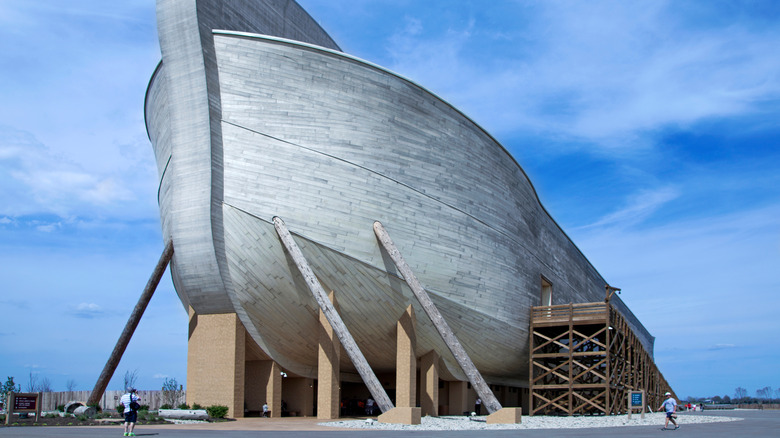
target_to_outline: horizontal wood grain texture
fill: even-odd
[[[160,0],[157,4],[158,31],[164,72],[154,76],[149,90],[165,98],[165,107],[159,98],[146,107],[147,122],[170,129],[170,135],[153,138],[159,168],[166,166],[159,161],[164,155],[171,154],[166,176],[175,181],[170,188],[160,187],[170,191],[168,198],[159,198],[166,238],[172,238],[186,250],[177,254],[174,261],[173,279],[184,305],[192,305],[199,313],[221,313],[234,311],[220,275],[220,265],[224,260],[221,224],[222,180],[222,148],[219,86],[212,34],[213,29],[241,30],[311,42],[334,49],[339,48],[322,28],[294,1],[280,0]]]
[[[372,231],[373,221],[382,222],[437,307],[489,383],[524,384],[528,379],[530,307],[541,304],[541,277],[551,283],[553,305],[602,300],[606,282],[542,206],[531,183],[517,162],[493,137],[451,105],[416,84],[382,68],[337,52],[338,47],[296,3],[287,1],[181,2],[159,1],[158,22],[163,60],[147,91],[146,116],[161,179],[159,199],[164,235],[178,243],[171,274],[182,302],[200,313],[235,312],[259,347],[288,371],[316,378],[317,306],[273,231],[272,217],[281,216],[325,289],[337,291],[344,321],[373,369],[392,373],[395,365],[395,327],[398,318],[414,300],[411,291],[382,252]],[[430,322],[417,319],[419,354],[434,350],[441,355],[449,376],[466,379]],[[612,300],[649,352],[654,340],[617,296]],[[319,44],[333,50],[260,36],[233,33],[229,30],[262,33]],[[342,356],[342,371],[355,370]]]

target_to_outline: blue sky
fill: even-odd
[[[780,351],[771,347],[780,328],[780,52],[780,3],[773,1],[520,2],[510,1],[300,0],[346,52],[396,71],[445,98],[494,135],[529,173],[544,206],[609,282],[623,289],[622,297],[656,338],[655,354],[659,367],[680,396],[733,395],[737,385],[751,393],[766,386],[780,388],[777,370]],[[156,195],[156,167],[144,128],[142,107],[146,84],[159,59],[153,1],[2,0],[0,7],[0,379],[12,375],[24,388],[31,375],[50,380],[55,390],[64,390],[68,381],[91,390],[162,250]],[[166,377],[186,383],[187,318],[166,273],[108,389],[120,389],[123,372],[137,370],[140,388],[159,388]]]

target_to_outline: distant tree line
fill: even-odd
[[[719,404],[750,404],[773,403],[780,403],[780,388],[774,389],[770,386],[766,386],[755,391],[755,397],[749,396],[748,389],[741,387],[735,388],[733,398],[728,395],[721,396],[717,395],[712,397],[697,397],[689,396],[686,401],[693,404],[698,404],[702,403],[706,404],[710,403]]]
[[[28,381],[24,387],[24,392],[34,393],[39,392],[54,392],[51,381],[48,377],[43,377],[36,373],[30,372]],[[183,386],[178,383],[175,378],[166,378],[161,389],[171,401],[178,400],[184,393]],[[4,384],[0,385],[0,404],[4,402],[6,396],[8,392],[18,393],[22,393],[22,385],[14,383],[14,377],[9,376]],[[138,370],[127,370],[123,377],[121,390],[126,391],[131,388],[136,388],[136,383],[138,380]],[[65,386],[68,392],[74,392],[76,389],[76,382],[72,379],[68,379]]]

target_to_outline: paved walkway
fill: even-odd
[[[136,431],[138,437],[183,437],[208,438],[212,437],[243,438],[269,437],[298,438],[376,437],[380,438],[413,437],[417,438],[474,437],[500,438],[509,437],[543,437],[547,438],[566,437],[672,437],[676,438],[691,437],[723,438],[730,437],[780,437],[780,410],[737,410],[732,411],[706,411],[703,415],[718,415],[742,418],[746,420],[718,423],[684,424],[684,415],[701,415],[697,413],[682,414],[682,427],[678,430],[661,430],[661,426],[647,426],[577,429],[541,429],[486,431],[389,431],[358,429],[337,429],[318,425],[318,420],[311,418],[292,418],[274,419],[248,418],[224,423],[152,426],[139,426]],[[122,426],[107,426],[77,427],[0,427],[0,438],[11,437],[27,438],[48,437],[122,437]]]

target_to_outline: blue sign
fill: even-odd
[[[634,406],[642,407],[642,393],[640,392],[632,392],[631,397],[631,405]]]

